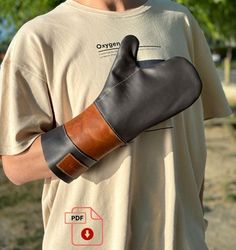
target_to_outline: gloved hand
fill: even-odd
[[[175,57],[157,64],[142,68],[137,64],[137,54],[139,43],[137,37],[130,35],[125,37],[122,41],[116,57],[104,86],[100,94],[92,104],[80,114],[65,124],[42,135],[41,138],[42,146],[45,158],[51,170],[61,179],[69,183],[107,154],[122,145],[126,144],[146,129],[166,120],[187,108],[195,102],[201,93],[202,84],[198,74],[192,64],[182,57]]]

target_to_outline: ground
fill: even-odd
[[[231,250],[236,249],[236,239],[235,235],[236,221],[236,134],[235,130],[230,126],[206,126],[206,132],[208,155],[206,169],[206,179],[204,196],[205,212],[205,216],[209,223],[206,235],[207,242],[210,250]]]
[[[209,222],[208,228],[206,234],[206,239],[210,250],[231,250],[236,249],[236,239],[235,235],[236,221],[236,131],[232,126],[222,125],[220,122],[213,125],[208,123],[206,125],[206,135],[208,152],[208,156],[206,168],[206,176],[204,197],[205,217]],[[9,183],[0,171],[0,250],[40,250],[43,232],[42,225],[40,199],[42,188],[42,182],[40,181],[17,187]]]

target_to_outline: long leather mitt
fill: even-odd
[[[137,65],[136,57],[138,46],[138,39],[132,35],[124,38],[123,42],[126,46],[122,46],[111,72],[105,85],[104,90],[94,102],[99,111],[115,132],[124,142],[128,142],[134,138],[140,133],[146,129],[167,119],[173,116],[187,108],[194,103],[201,93],[202,86],[200,78],[194,66],[186,59],[182,57],[174,57],[170,59],[148,67],[142,68]],[[126,60],[119,59],[125,55]],[[126,72],[121,77],[122,71]]]
[[[75,179],[85,171],[110,152],[122,145],[124,145],[134,138],[143,131],[173,116],[187,108],[195,102],[201,93],[202,84],[198,74],[194,67],[189,61],[182,57],[175,57],[168,60],[148,65],[141,67],[137,60],[137,53],[139,45],[138,39],[134,35],[129,35],[122,40],[121,45],[104,86],[100,94],[90,106],[77,116],[65,124],[42,135],[42,146],[45,158],[51,170],[60,178],[68,183]]]

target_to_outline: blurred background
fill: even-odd
[[[235,235],[236,223],[236,106],[236,7],[235,0],[178,0],[178,2],[187,6],[191,11],[198,21],[206,36],[212,51],[212,56],[217,68],[226,96],[231,107],[235,114],[226,118],[206,121],[205,125],[208,154],[206,169],[204,200],[204,204],[205,216],[209,223],[206,235],[208,245],[210,250],[232,250],[236,249],[236,239]],[[0,160],[0,250],[24,250],[41,249],[41,244],[43,232],[41,209],[41,197],[43,182],[41,181],[34,182],[20,186],[15,186],[8,181],[3,173]],[[12,38],[21,25],[35,16],[42,14],[50,10],[62,2],[62,0],[0,0],[0,64]]]

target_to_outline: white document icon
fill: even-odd
[[[71,228],[71,243],[75,246],[99,246],[103,244],[103,221],[102,217],[95,212],[91,207],[75,207],[70,211],[72,212],[65,212],[65,224],[70,224]]]

